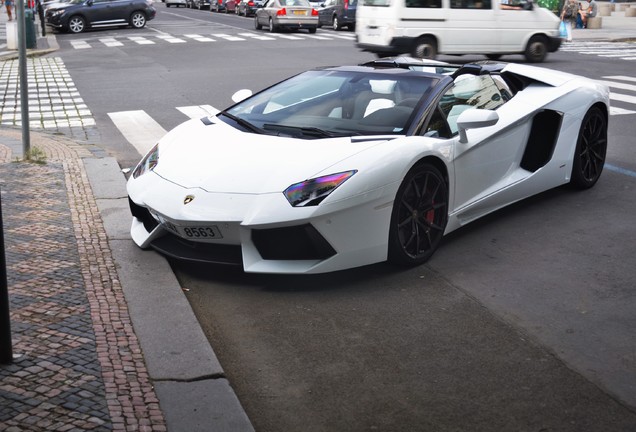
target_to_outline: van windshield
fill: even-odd
[[[390,0],[363,0],[363,5],[366,6],[377,6],[386,7],[390,6]]]

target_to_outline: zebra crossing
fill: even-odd
[[[600,57],[613,58],[630,61],[636,61],[636,43],[632,42],[611,42],[589,41],[576,41],[562,44],[559,50],[566,52],[573,52],[585,55],[592,55]]]
[[[76,39],[69,42],[72,48],[77,50],[88,49],[99,47],[121,47],[127,45],[150,45],[173,44],[181,44],[191,42],[205,43],[224,42],[267,41],[288,40],[292,41],[313,40],[346,40],[354,42],[355,38],[355,34],[337,34],[334,32],[324,32],[315,34],[293,33],[295,34],[273,33],[243,32],[237,34],[217,33],[202,34],[194,33],[178,35],[166,34],[157,34],[141,36],[127,36],[115,37],[111,36],[88,39]]]

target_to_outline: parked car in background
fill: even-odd
[[[152,0],[130,0],[126,1],[108,0],[71,0],[65,3],[52,4],[47,9],[45,15],[46,23],[56,29],[73,33],[80,33],[89,28],[94,27],[131,26],[135,28],[143,28],[147,22],[155,17],[156,13]]]
[[[225,8],[225,12],[228,13],[238,13],[238,6],[239,0],[223,0],[224,2]]]
[[[357,0],[325,0],[320,6],[318,10],[319,14],[319,22],[320,26],[324,25],[329,26],[333,26],[333,30],[341,30],[345,27],[352,31],[355,31]]]
[[[211,0],[210,7],[210,11],[215,12],[225,12],[225,5],[224,0]]]
[[[266,26],[271,33],[283,29],[288,29],[293,30],[306,29],[311,33],[315,33],[319,24],[318,17],[318,11],[312,7],[308,0],[268,0],[263,6],[257,10],[255,16],[255,28],[259,30]]]
[[[257,9],[263,6],[265,0],[241,0],[238,5],[237,14],[244,16],[254,16]]]
[[[166,7],[172,7],[170,6],[181,7],[187,7],[187,1],[189,0],[165,0]]]
[[[187,1],[191,1],[192,3],[192,8],[195,8],[200,10],[205,9],[209,9],[210,7],[210,0],[185,0]]]

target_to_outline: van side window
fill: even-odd
[[[508,99],[502,96],[500,89],[490,75],[473,75],[465,74],[457,77],[454,83],[446,93],[442,97],[439,103],[439,107],[441,112],[446,118],[452,134],[458,133],[457,119],[464,110],[477,108],[494,110],[503,105]]]
[[[492,4],[491,0],[451,0],[450,3],[451,9],[485,9],[489,10],[492,9]]]
[[[409,8],[441,8],[442,6],[442,1],[440,0],[406,0],[406,7]]]

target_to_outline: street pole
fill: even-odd
[[[6,266],[3,223],[2,217],[1,194],[0,195],[0,364],[12,364],[13,358],[10,322],[8,284]]]
[[[17,0],[16,9],[17,9],[18,31],[19,70],[20,82],[21,114],[22,133],[23,155],[26,160],[30,159],[30,144],[28,92],[28,86],[26,62],[26,30],[24,4],[24,0]]]

